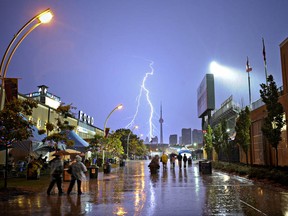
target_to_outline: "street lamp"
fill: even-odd
[[[16,50],[24,39],[37,27],[41,24],[50,22],[53,16],[53,15],[52,11],[48,8],[35,16],[30,20],[16,33],[11,41],[8,46],[3,56],[0,67],[0,73],[2,81],[1,87],[0,98],[0,107],[1,111],[4,106],[5,100],[5,98],[3,102],[4,89],[4,85],[8,67],[13,56]],[[38,22],[34,24],[31,28],[27,30],[28,26],[34,22],[36,19]],[[23,35],[18,41],[15,45],[14,44],[20,35],[23,32]],[[11,49],[13,45],[15,46],[14,47],[11,51]],[[25,33],[24,30],[25,30],[27,31]]]
[[[130,136],[134,129],[138,129],[138,127],[139,126],[135,125],[132,130],[130,130],[127,140],[127,161],[129,158],[129,153],[128,155],[129,151],[129,142]]]
[[[111,115],[114,111],[119,110],[123,108],[123,106],[124,105],[120,104],[118,105],[110,112],[105,121],[104,126],[103,135],[105,138],[106,134],[106,128],[107,122]],[[103,148],[103,159],[102,164],[104,164],[104,162],[105,152]],[[108,131],[107,134],[109,133]]]

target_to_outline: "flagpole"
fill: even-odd
[[[250,72],[248,72],[248,79],[249,93],[249,105],[251,106],[252,103],[251,94],[250,79]]]
[[[250,73],[252,70],[252,69],[249,64],[249,60],[247,55],[246,70],[247,74],[248,72],[248,81],[249,95],[249,106],[251,106],[252,102],[251,96],[251,92],[250,79]]]
[[[267,73],[267,69],[266,54],[265,47],[264,38],[262,38],[263,51],[264,65],[265,71],[266,85],[268,85],[267,80],[268,78]]]

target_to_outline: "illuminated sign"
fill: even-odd
[[[86,114],[82,111],[79,111],[79,115],[78,117],[79,121],[81,121],[87,123],[87,124],[92,125],[94,124],[94,118]]]

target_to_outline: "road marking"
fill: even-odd
[[[258,209],[247,203],[242,200],[239,201],[251,208],[264,215],[268,215]]]

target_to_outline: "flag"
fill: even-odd
[[[246,72],[248,72],[248,73],[252,71],[252,69],[249,64],[249,60],[247,56],[246,68]]]
[[[262,53],[263,52],[264,63],[266,66],[266,53],[265,49],[264,38],[262,38],[263,49]]]
[[[13,100],[13,98],[18,98],[18,79],[16,78],[6,78],[1,82],[4,82],[5,91],[6,95],[6,102],[9,102]]]
[[[107,138],[109,134],[110,128],[105,128],[104,135],[105,138]]]

